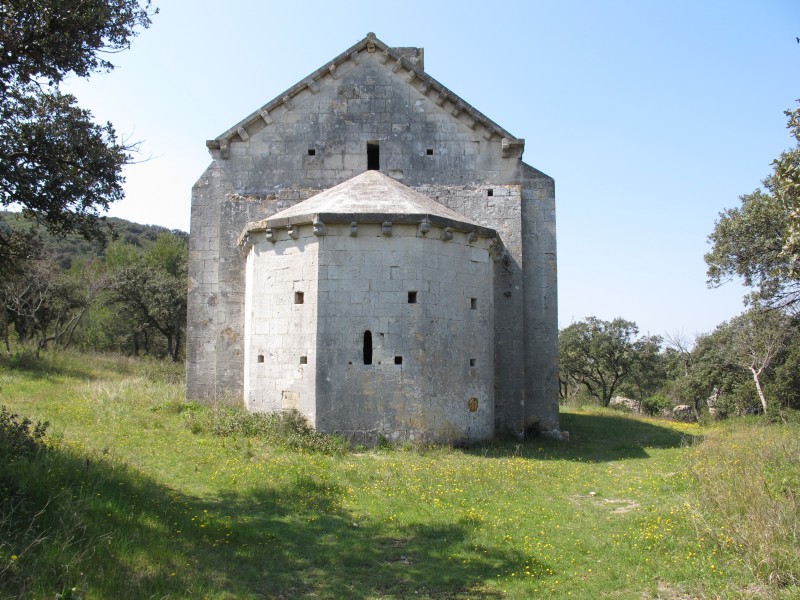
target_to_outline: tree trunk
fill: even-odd
[[[750,367],[760,400],[765,414],[767,413],[767,400],[766,398],[760,382],[760,375],[762,371],[761,369],[757,370],[752,367]]]

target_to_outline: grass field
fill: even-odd
[[[337,444],[316,444],[328,454],[296,447],[235,427],[214,427],[238,414],[184,403],[182,371],[171,365],[96,355],[56,354],[37,362],[19,359],[0,362],[0,403],[19,415],[50,422],[44,450],[11,460],[0,458],[0,598],[520,598],[797,598],[800,483],[798,425],[764,426],[751,421],[706,428],[592,410],[563,412],[562,427],[572,435],[567,443],[538,438],[523,442],[503,441],[467,449],[433,448],[389,448],[342,452]],[[748,548],[751,524],[761,531],[774,525],[772,534]],[[748,504],[771,502],[758,508],[764,520],[752,524]],[[755,491],[736,488],[742,479],[756,481]]]

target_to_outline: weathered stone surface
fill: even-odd
[[[554,180],[520,161],[525,144],[424,72],[421,49],[391,48],[372,35],[356,44],[207,144],[214,161],[193,190],[191,236],[187,396],[194,399],[241,398],[244,392],[245,254],[237,243],[246,223],[261,221],[365,171],[370,165],[482,227],[496,230],[500,238],[498,262],[494,263],[493,326],[494,406],[495,429],[521,434],[534,426],[546,431],[558,428],[556,248]],[[441,242],[439,225],[419,223],[416,232],[430,227],[431,242],[453,244],[463,233],[454,228],[454,241]],[[360,240],[368,226],[347,224],[347,238]],[[334,239],[324,218],[324,236],[310,236],[319,245]],[[392,221],[392,235],[381,240],[406,239],[397,233],[403,224]],[[301,227],[296,243],[304,239]]]

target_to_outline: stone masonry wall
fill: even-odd
[[[512,154],[504,156],[501,139],[477,124],[456,98],[444,97],[402,69],[381,61],[381,54],[361,52],[356,61],[347,61],[259,121],[248,124],[242,137],[231,142],[227,159],[219,150],[211,150],[215,165],[210,169],[224,185],[196,188],[193,197],[193,237],[197,231],[217,241],[219,258],[217,292],[213,294],[205,283],[190,296],[188,396],[207,397],[242,393],[244,257],[234,243],[246,222],[270,216],[282,208],[274,199],[293,203],[367,170],[367,142],[378,144],[381,171],[473,219],[497,229],[509,251],[496,278],[495,304],[498,426],[519,434],[535,420],[557,426],[556,342],[557,338],[553,180],[528,166]],[[213,275],[206,258],[191,258],[190,274]],[[497,190],[497,196],[487,196],[488,189]]]

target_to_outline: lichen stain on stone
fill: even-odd
[[[221,336],[231,342],[235,342],[239,340],[240,335],[230,327],[228,327],[221,331]]]

